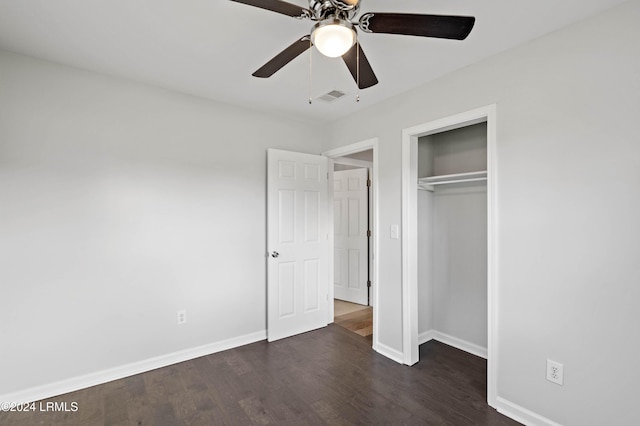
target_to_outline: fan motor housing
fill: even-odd
[[[360,2],[359,0],[330,0],[331,3],[337,8],[344,11],[349,11],[356,10],[359,8]]]
[[[314,20],[324,20],[330,18],[334,18],[348,20],[352,18],[357,14],[360,5],[360,1],[352,0],[309,0],[309,10],[312,12]]]

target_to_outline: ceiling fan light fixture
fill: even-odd
[[[356,42],[356,33],[353,25],[346,21],[338,19],[328,19],[317,23],[313,28],[311,36],[311,41],[323,55],[334,58],[344,55]]]

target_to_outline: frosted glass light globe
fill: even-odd
[[[355,44],[356,38],[356,34],[350,23],[339,20],[328,20],[317,23],[311,37],[311,41],[322,54],[331,58],[342,56]]]

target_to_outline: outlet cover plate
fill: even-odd
[[[546,379],[550,381],[559,385],[563,385],[563,364],[548,359],[547,362],[546,375]]]
[[[177,313],[177,323],[178,325],[185,324],[187,321],[186,310],[178,310]]]

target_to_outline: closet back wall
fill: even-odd
[[[313,123],[266,114],[0,51],[0,258],[0,333],[3,342],[0,351],[0,396],[43,385],[231,339],[260,338],[265,332],[265,198],[266,152],[267,147],[310,152],[320,146],[322,130]],[[187,309],[187,324],[176,325],[177,309]]]

